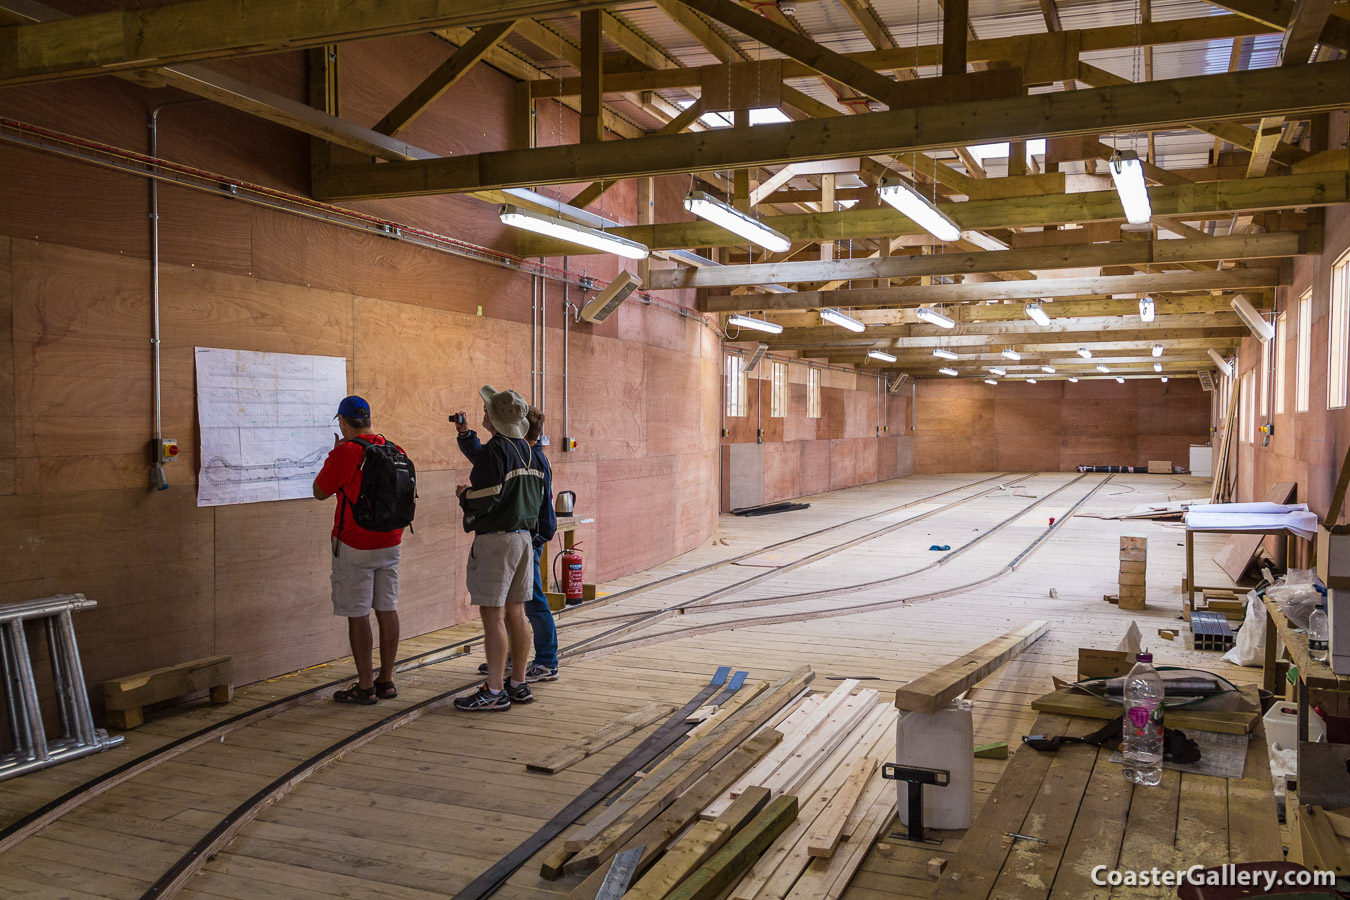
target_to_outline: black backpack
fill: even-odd
[[[353,437],[353,441],[365,448],[360,468],[363,473],[359,495],[352,504],[353,518],[359,526],[370,531],[381,532],[392,531],[410,526],[414,519],[416,492],[415,466],[409,457],[390,442],[381,444],[361,437]]]

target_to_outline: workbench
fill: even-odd
[[[565,605],[564,595],[560,592],[562,585],[555,583],[551,565],[552,541],[542,546],[540,558],[540,567],[550,608],[555,611],[563,609]],[[594,523],[594,517],[558,516],[556,538],[561,537],[564,551],[576,547],[576,532],[579,526]],[[595,598],[595,584],[583,584],[583,601]],[[548,591],[549,586],[556,587],[558,591]]]
[[[1217,586],[1200,586],[1195,583],[1194,535],[1198,533],[1202,534],[1247,535],[1285,535],[1287,540],[1287,559],[1294,559],[1294,541],[1300,537],[1284,528],[1273,529],[1265,531],[1255,531],[1244,529],[1222,529],[1206,528],[1193,531],[1187,526],[1185,534],[1186,575],[1183,608],[1184,619],[1189,622],[1194,605],[1196,593],[1208,590],[1221,591],[1233,590],[1231,585]]]
[[[1125,779],[1121,765],[1108,761],[1115,748],[1073,744],[1045,753],[1020,744],[931,894],[932,900],[985,900],[989,898],[1080,898],[1108,896],[1112,889],[1092,883],[1095,867],[1126,870],[1171,869],[1284,859],[1263,728],[1258,720],[1247,750],[1243,778],[1234,780],[1164,769],[1160,786],[1138,787]],[[1082,736],[1102,727],[1102,720],[1040,713],[1031,733]],[[1141,894],[1126,892],[1126,896],[1175,896],[1175,889],[1156,888]],[[1007,836],[1008,831],[1045,842]]]

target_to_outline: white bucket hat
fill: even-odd
[[[479,392],[489,419],[496,431],[506,437],[519,439],[524,437],[528,429],[527,415],[529,407],[520,394],[513,390],[499,391],[489,385],[484,385]]]

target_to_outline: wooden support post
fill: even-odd
[[[1023,141],[1012,141],[1010,147],[1007,175],[1011,177],[1018,176],[1025,176],[1027,172],[1027,143]]]
[[[943,31],[942,76],[965,75],[967,70],[967,40],[969,25],[969,0],[943,0]]]
[[[581,100],[580,143],[598,143],[604,140],[602,83],[603,79],[603,14],[599,9],[583,11],[580,15],[582,68],[581,73]]]
[[[156,703],[209,689],[211,702],[217,704],[229,702],[232,698],[233,659],[229,656],[215,656],[107,681],[102,684],[107,716],[112,727],[124,730],[136,727],[143,723],[143,707]]]
[[[522,80],[515,85],[515,100],[513,109],[514,121],[513,134],[514,146],[518,149],[530,149],[536,147],[536,114],[535,101],[532,90],[532,82]]]

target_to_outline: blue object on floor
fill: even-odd
[[[930,551],[948,551],[951,549],[950,545],[936,545],[936,544],[929,547]]]

